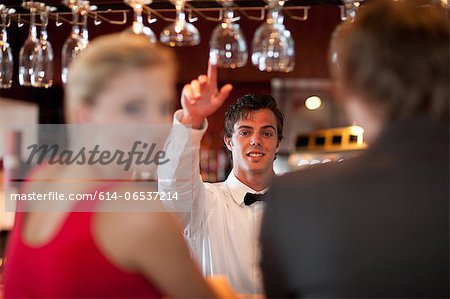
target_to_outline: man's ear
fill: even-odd
[[[277,142],[276,153],[278,153],[280,149],[281,145],[283,141],[283,139],[279,139]]]
[[[223,139],[224,143],[229,151],[232,151],[233,141],[232,143],[232,138],[230,137],[223,136]]]

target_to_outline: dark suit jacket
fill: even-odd
[[[268,200],[261,236],[262,246],[262,266],[266,293],[270,297],[322,297],[360,298],[367,297],[398,298],[437,297],[448,298],[449,294],[449,125],[424,119],[399,122],[386,128],[377,142],[360,156],[340,163],[333,163],[284,175],[275,180],[267,196]]]

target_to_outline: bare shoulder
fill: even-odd
[[[121,200],[125,203],[120,207],[124,209],[114,212],[98,213],[97,222],[109,227],[114,227],[118,230],[117,233],[124,233],[123,237],[128,239],[133,238],[138,238],[140,234],[147,234],[153,230],[162,230],[160,222],[173,222],[173,215],[167,211],[159,198],[152,193],[156,193],[156,187],[132,184],[126,184],[111,189],[110,192],[115,193],[119,196],[124,196]],[[132,229],[133,234],[126,233]],[[125,200],[125,195],[128,200]]]
[[[162,238],[170,239],[173,234],[181,234],[181,229],[176,223],[171,213],[166,211],[158,199],[152,201],[144,202],[139,204],[148,205],[144,211],[131,211],[126,209],[120,212],[104,212],[96,213],[93,225],[93,231],[94,237],[103,253],[111,260],[120,267],[129,270],[135,270],[138,268],[136,258],[139,254],[138,253],[144,250],[148,251],[157,249],[158,240]],[[152,192],[150,188],[129,185],[125,185],[111,190],[122,194],[126,192]]]
[[[44,192],[49,189],[49,185],[53,186],[52,182],[55,178],[59,178],[64,169],[59,165],[38,165],[31,169],[28,173],[26,182],[34,182],[45,181],[48,183],[33,186],[33,191],[40,191]],[[28,189],[31,186],[27,185]],[[39,187],[38,190],[35,190]]]

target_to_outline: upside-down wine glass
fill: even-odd
[[[35,22],[36,16],[38,12],[45,8],[45,4],[38,2],[33,2],[24,2],[23,7],[30,10],[30,25],[28,38],[26,40],[20,51],[19,58],[19,84],[23,86],[32,86],[31,77],[33,70],[33,61],[38,53],[39,52],[40,44],[39,40],[37,36],[37,27]]]
[[[235,18],[233,8],[232,10],[233,0],[226,0],[224,3],[224,15],[221,24],[217,25],[213,31],[210,41],[210,45],[209,58],[211,63],[223,68],[238,68],[243,66],[247,63],[248,55],[246,40],[238,23],[234,22],[239,18]]]
[[[357,10],[359,6],[359,1],[353,0],[343,0],[343,11],[341,15],[341,19],[342,21],[346,21],[348,20],[353,22],[356,16]]]
[[[257,29],[254,36],[252,44],[252,63],[261,71],[265,71],[269,72],[274,71],[285,72],[289,72],[293,70],[295,65],[295,47],[293,39],[290,32],[285,27],[283,23],[284,18],[283,17],[281,11],[284,2],[276,0],[271,0],[267,3],[269,4],[269,9],[266,22]]]
[[[72,11],[72,21],[73,23],[71,32],[69,36],[66,40],[63,46],[62,55],[62,62],[61,79],[63,83],[67,83],[68,72],[68,68],[72,60],[88,47],[88,41],[84,39],[80,32],[80,27],[79,16],[82,11],[82,6],[88,5],[88,1],[66,0],[64,2]]]
[[[125,31],[125,33],[129,33],[146,36],[150,41],[150,42],[155,43],[157,40],[155,33],[148,27],[144,25],[143,20],[142,13],[143,9],[143,5],[149,5],[153,0],[124,0],[124,2],[132,8],[134,12],[134,18],[132,26]]]
[[[11,87],[12,83],[13,71],[13,60],[11,48],[8,42],[7,30],[8,24],[8,19],[9,15],[14,13],[16,10],[6,8],[6,6],[2,4],[0,7],[1,22],[0,29],[1,27],[0,36],[0,88],[6,89]]]
[[[185,6],[187,0],[172,0],[172,2],[175,6],[176,10],[176,18],[175,22],[165,27],[160,34],[160,42],[165,45],[173,47],[178,46],[194,46],[200,44],[200,34],[198,30],[195,26],[190,23],[186,21]]]
[[[89,43],[89,39],[88,22],[88,15],[92,8],[97,8],[94,6],[89,6],[89,2],[87,2],[85,6],[81,8],[81,12],[82,20],[81,22],[82,26],[81,30],[81,34],[80,34],[83,40],[86,45],[86,48]]]
[[[52,7],[47,7],[40,13],[41,27],[38,50],[32,61],[32,65],[31,84],[35,87],[39,87],[48,88],[52,86],[53,82],[54,56],[52,46],[48,40],[48,36],[47,29],[49,12],[56,9]]]

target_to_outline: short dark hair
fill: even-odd
[[[275,100],[272,96],[263,94],[262,95],[256,94],[248,94],[239,98],[236,102],[229,106],[225,114],[225,120],[224,133],[225,137],[230,138],[233,133],[235,123],[240,120],[245,119],[249,116],[249,114],[257,110],[268,109],[273,112],[275,116],[277,124],[277,131],[278,141],[281,141],[283,137],[282,132],[283,131],[284,117],[283,113],[280,111]]]
[[[370,2],[362,6],[354,21],[339,40],[338,50],[342,60],[339,64],[341,69],[337,71],[338,75],[349,88],[362,94],[367,103],[380,112],[380,117],[387,121],[423,115],[437,119],[448,121],[449,115],[449,31],[448,20],[444,17],[447,13],[433,4],[427,7],[419,6],[417,1],[410,0],[406,1],[379,0]]]

